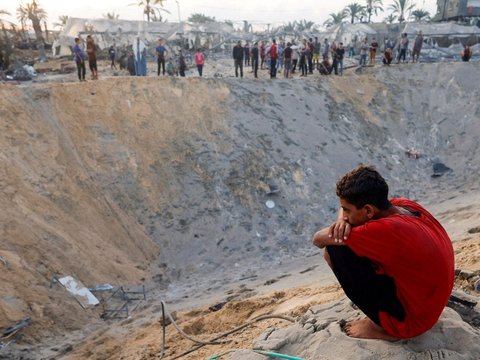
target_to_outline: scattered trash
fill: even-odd
[[[479,279],[474,283],[473,287],[475,291],[480,292],[480,279]]]
[[[271,209],[275,207],[275,202],[271,200],[267,200],[269,201],[266,201],[265,206],[266,204],[267,208]]]
[[[478,227],[470,228],[468,231],[469,235],[470,234],[480,233],[480,226],[476,226]]]
[[[480,328],[480,311],[478,313],[477,298],[468,295],[462,292],[454,290],[448,301],[447,306],[455,310],[460,315],[463,320],[472,326],[478,329]]]
[[[112,295],[106,299],[103,303],[104,309],[100,316],[104,319],[115,318],[128,318],[133,311],[137,308],[142,301],[146,300],[146,294],[144,285],[142,285],[142,291],[137,291],[127,290],[122,287],[120,287],[112,293]],[[109,307],[107,309],[107,302]]]
[[[228,302],[222,302],[218,303],[214,305],[209,307],[209,309],[210,311],[215,312],[223,308],[227,303]]]
[[[91,293],[89,289],[84,286],[80,281],[75,279],[71,276],[67,276],[60,278],[53,276],[52,283],[56,281],[62,285],[68,292],[72,294],[79,304],[85,309],[91,306],[99,305],[99,300]]]
[[[19,61],[14,64],[13,77],[12,79],[22,81],[27,81],[31,80],[38,75],[33,67],[33,66],[27,64],[23,64]]]
[[[269,351],[266,351],[253,349],[254,352],[270,357],[286,359],[295,360],[305,360],[305,359],[288,355],[277,353]]]
[[[12,340],[6,343],[0,343],[0,350],[6,347],[12,343],[15,343],[15,340]]]
[[[9,265],[5,258],[2,256],[0,256],[0,261],[3,262],[3,263],[8,270],[9,266]]]
[[[110,291],[114,289],[114,287],[110,284],[100,284],[92,288],[87,289],[90,290],[88,291],[95,292]]]
[[[31,323],[31,319],[32,318],[28,317],[22,320],[21,320],[15,324],[3,330],[2,334],[0,337],[1,340],[7,339],[11,337],[15,334],[21,329],[27,325]]]
[[[409,158],[417,159],[421,157],[421,153],[417,150],[414,148],[410,148],[406,150],[405,153]]]
[[[433,172],[432,177],[439,177],[443,175],[448,172],[452,171],[452,169],[451,169],[444,164],[440,162],[434,162],[433,165]]]
[[[277,194],[280,191],[277,185],[273,184],[267,184],[269,189],[269,191],[265,194],[268,196]]]

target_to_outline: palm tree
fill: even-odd
[[[53,23],[53,26],[56,27],[61,27],[63,29],[65,26],[69,18],[69,16],[67,15],[60,15],[58,18],[59,22]]]
[[[289,22],[285,25],[283,27],[283,31],[285,32],[289,32],[291,33],[295,31],[296,25],[296,21],[292,22]]]
[[[296,23],[296,30],[300,32],[310,30],[315,30],[315,23],[311,21],[308,21],[304,19],[305,20],[300,20],[300,21]]]
[[[351,17],[351,24],[355,23],[355,19],[360,19],[365,13],[365,7],[357,3],[352,3],[348,5],[347,5],[345,9],[346,14]]]
[[[8,11],[2,10],[0,8],[0,14],[9,15],[11,15]]]
[[[329,15],[329,19],[327,19],[324,23],[324,25],[328,27],[338,24],[342,23],[347,17],[348,16],[345,11],[346,10],[343,10],[337,13],[330,13]]]
[[[47,20],[47,13],[37,4],[35,0],[31,0],[33,1],[24,5],[21,4],[17,9],[17,14],[18,18],[22,24],[25,24],[27,20],[30,20],[36,36],[37,44],[39,51],[40,59],[42,62],[46,61],[45,44],[44,38],[42,33],[41,22]]]
[[[147,17],[147,21],[150,22],[151,18],[150,18],[152,15],[155,16],[155,10],[159,11],[163,11],[169,13],[169,11],[165,9],[163,9],[163,3],[167,0],[140,0],[136,3],[132,4],[129,5],[136,5],[140,7],[143,7],[143,12]],[[154,6],[157,5],[159,6]]]
[[[194,13],[190,15],[191,16],[187,19],[189,22],[198,23],[203,23],[216,22],[215,17],[211,17],[201,13]]]
[[[370,23],[372,14],[373,13],[376,15],[378,15],[378,10],[383,11],[382,5],[382,0],[366,0],[366,4],[367,4],[365,8],[367,16],[367,22]]]
[[[388,7],[392,10],[392,14],[396,14],[398,18],[398,20],[401,24],[406,19],[405,14],[413,9],[415,5],[412,0],[393,0],[393,4],[392,4]]]
[[[163,17],[161,15],[161,11],[162,9],[155,7],[153,9],[154,11],[151,17],[151,21],[154,22],[161,22],[163,21]],[[166,11],[165,9],[164,11]]]
[[[411,12],[411,16],[415,21],[430,20],[430,13],[427,11],[422,9],[418,9]]]
[[[118,20],[119,18],[119,14],[115,14],[115,12],[109,13],[108,11],[107,13],[102,15],[104,19],[105,18],[111,20]]]
[[[396,20],[396,16],[393,14],[391,14],[387,16],[384,20],[385,23],[391,24]]]

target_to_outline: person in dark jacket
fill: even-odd
[[[179,51],[179,56],[178,60],[179,64],[179,73],[181,77],[185,77],[185,72],[188,68],[182,50]]]
[[[254,77],[257,78],[258,77],[259,57],[259,53],[258,42],[255,42],[252,48],[251,47],[251,52],[252,68],[254,73]]]
[[[244,50],[241,44],[241,43],[240,39],[237,44],[233,49],[233,56],[235,68],[235,76],[238,77],[238,69],[240,69],[240,77],[244,78],[243,77],[243,68]]]
[[[333,56],[335,57],[334,65],[335,75],[339,75],[337,74],[343,75],[343,63],[345,52],[345,50],[342,42],[340,42],[338,47],[337,47]]]
[[[248,42],[249,41],[247,41],[244,47],[244,50],[245,66],[250,66],[250,46]]]

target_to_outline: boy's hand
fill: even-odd
[[[335,242],[339,242],[340,243],[346,240],[347,240],[348,237],[351,231],[351,225],[345,220],[338,220],[338,221],[334,223],[329,227],[329,231],[328,235],[329,237],[334,239]]]

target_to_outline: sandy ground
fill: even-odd
[[[472,120],[478,113],[478,90],[462,88],[479,64],[460,64],[450,71],[445,64],[424,64],[347,70],[344,77],[322,77],[317,73],[307,79],[269,81],[265,70],[257,81],[247,72],[243,83],[236,82],[229,59],[205,65],[206,79],[196,79],[193,69],[186,75],[192,79],[156,79],[154,63],[147,79],[132,78],[110,70],[105,62],[100,65],[100,80],[79,84],[75,74],[40,74],[34,83],[1,84],[2,150],[1,184],[3,239],[0,249],[7,271],[1,272],[0,324],[3,328],[28,315],[35,320],[10,347],[0,350],[0,357],[32,359],[148,359],[157,357],[162,347],[159,299],[166,299],[169,311],[176,311],[177,323],[189,334],[204,340],[212,338],[261,314],[270,313],[300,317],[311,306],[340,299],[343,295],[316,250],[307,244],[314,230],[333,217],[337,203],[330,188],[337,176],[362,161],[374,162],[384,172],[388,171],[393,193],[420,199],[444,225],[454,241],[457,269],[480,272],[480,227],[478,171],[478,126]],[[99,320],[100,308],[84,311],[61,289],[48,287],[53,274],[74,274],[85,283],[147,284],[148,298],[127,320]],[[184,358],[204,359],[232,348],[251,348],[254,340],[269,327],[286,327],[289,322],[278,319],[257,322],[228,339],[228,344],[206,346]],[[193,346],[168,325],[165,359],[173,359]],[[438,159],[453,170],[439,179],[431,178],[431,164]],[[472,279],[457,278],[457,287],[475,295]],[[419,160],[408,159],[403,152],[413,146],[423,154]],[[41,66],[54,69],[73,65],[60,59]],[[265,195],[273,185],[281,189],[281,195]],[[264,207],[266,199],[276,200],[274,211]],[[208,307],[225,302],[223,309],[213,312]],[[456,101],[447,95],[456,92]]]

